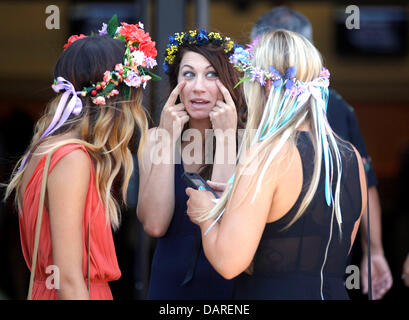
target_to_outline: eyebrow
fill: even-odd
[[[181,66],[181,68],[186,67],[188,67],[194,70],[195,68],[188,64],[185,64]],[[214,67],[210,64],[204,69],[207,69],[211,67],[213,68]]]

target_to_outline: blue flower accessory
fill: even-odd
[[[169,41],[168,45],[166,49],[165,57],[163,65],[164,72],[168,74],[169,66],[173,64],[177,53],[181,47],[188,45],[195,45],[200,46],[209,44],[213,44],[215,46],[220,46],[224,48],[224,52],[230,56],[237,48],[241,48],[237,44],[228,37],[223,37],[220,33],[216,32],[212,32],[208,33],[205,29],[198,30],[190,30],[186,32],[175,33],[174,35],[168,37]]]

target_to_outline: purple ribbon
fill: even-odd
[[[62,77],[57,77],[56,83],[52,85],[52,89],[56,92],[65,91],[62,96],[58,105],[54,116],[49,126],[42,135],[39,140],[43,139],[45,137],[50,135],[61,127],[67,120],[71,114],[77,115],[77,116],[81,113],[83,105],[81,99],[77,96],[83,92],[79,91],[76,91],[72,83]],[[23,168],[30,154],[30,151],[22,162],[18,170],[19,171]],[[69,103],[67,102],[70,97]]]

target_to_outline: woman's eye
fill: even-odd
[[[186,77],[190,78],[195,76],[195,74],[194,73],[190,71],[187,71],[183,73],[183,76]]]
[[[207,77],[212,78],[218,78],[218,74],[214,71],[209,72],[207,73]]]

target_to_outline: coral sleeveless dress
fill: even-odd
[[[107,281],[117,280],[121,275],[117,260],[113,239],[111,227],[106,221],[104,207],[98,196],[93,164],[85,147],[79,144],[66,144],[55,150],[52,156],[49,170],[49,174],[61,158],[77,149],[82,149],[87,155],[91,163],[90,179],[83,214],[83,260],[82,264],[84,279],[87,283],[88,249],[88,223],[91,218],[90,245],[90,299],[95,300],[113,300],[112,294]],[[31,269],[35,235],[35,230],[44,165],[47,155],[43,156],[35,169],[28,183],[24,194],[22,210],[19,214],[19,221],[22,250],[27,266]],[[52,275],[52,266],[46,274],[47,267],[53,265],[53,260],[49,213],[44,205],[44,210],[41,229],[32,298],[34,300],[58,300],[57,290],[47,284],[47,278]],[[52,283],[49,279],[48,283]]]

